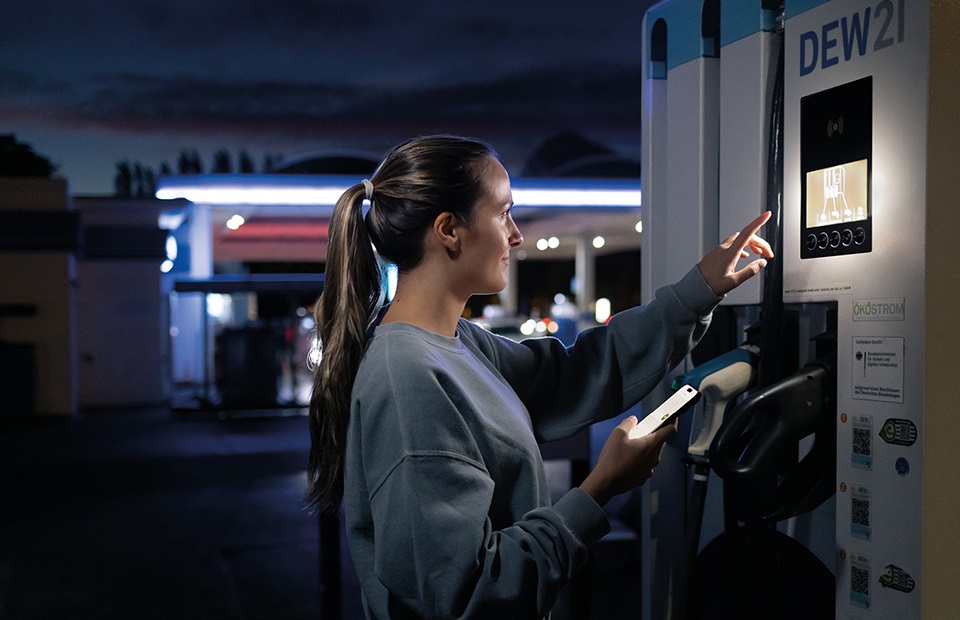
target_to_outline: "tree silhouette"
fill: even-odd
[[[144,168],[143,172],[141,185],[138,189],[138,196],[146,198],[155,196],[156,190],[156,176],[154,172],[151,168]]]
[[[114,180],[115,196],[127,198],[148,198],[154,196],[156,191],[156,176],[152,168],[143,165],[138,161],[131,164],[127,160],[116,163],[116,172]]]
[[[190,155],[191,167],[195,174],[203,174],[203,168],[199,153],[195,148]]]
[[[21,177],[50,178],[57,168],[50,160],[34,152],[30,144],[18,142],[14,134],[0,135],[0,177]]]
[[[269,173],[273,171],[275,164],[274,157],[268,153],[264,155],[264,161],[262,169],[264,173]]]
[[[143,197],[143,168],[138,160],[134,165],[132,175],[132,185],[133,195],[139,197]]]
[[[241,150],[239,157],[238,171],[243,174],[250,174],[255,172],[253,162],[246,150]]]
[[[157,179],[175,174],[167,161],[160,162],[158,174],[152,168],[142,165],[139,161],[132,164],[127,160],[117,163],[114,183],[115,195],[126,197],[147,197],[155,194]],[[176,161],[176,174],[183,175],[203,174],[203,168],[198,149],[181,149]],[[213,155],[212,173],[231,173],[233,169],[231,156],[226,149],[219,149]],[[241,149],[237,157],[237,172],[244,174],[251,174],[255,172],[255,164],[246,149]],[[279,155],[266,154],[264,157],[263,172],[270,172],[283,158]]]
[[[131,197],[133,192],[132,177],[131,169],[128,161],[125,161],[116,163],[116,173],[114,179],[114,194],[118,197]]]
[[[191,174],[190,166],[189,158],[186,151],[181,151],[178,158],[178,164],[177,162],[178,172],[180,175]]]
[[[219,149],[214,156],[214,162],[212,170],[213,173],[224,174],[232,173],[232,167],[229,154],[225,149]]]
[[[177,165],[179,174],[183,175],[198,174],[202,173],[202,167],[199,154],[196,149],[188,150],[185,149],[180,152]]]

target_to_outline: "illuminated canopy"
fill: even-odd
[[[304,206],[332,207],[341,194],[349,187],[360,181],[354,177],[315,175],[300,175],[209,174],[205,175],[169,177],[159,180],[156,197],[162,199],[186,199],[197,204],[213,205]],[[585,180],[553,179],[518,179],[511,179],[514,201],[518,207],[637,208],[641,206],[640,180],[632,181],[595,179]]]

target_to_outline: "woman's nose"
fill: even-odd
[[[511,217],[512,230],[509,238],[510,246],[514,248],[519,246],[523,244],[524,239],[515,222],[514,223]]]

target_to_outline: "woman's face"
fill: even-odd
[[[490,294],[499,292],[506,287],[506,270],[509,264],[511,249],[522,245],[523,238],[512,217],[513,202],[509,176],[499,161],[491,157],[486,162],[482,174],[487,191],[474,207],[470,225],[465,228],[459,261],[464,267],[464,285],[469,286],[468,294]]]

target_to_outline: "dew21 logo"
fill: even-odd
[[[906,28],[904,14],[905,0],[882,0],[872,7],[866,7],[861,11],[826,23],[818,30],[810,30],[800,34],[800,77],[808,75],[818,68],[824,69],[864,56],[871,51],[876,52],[904,41]]]

